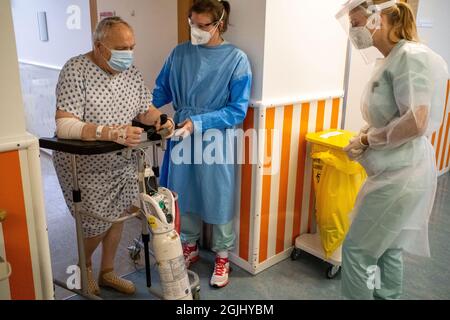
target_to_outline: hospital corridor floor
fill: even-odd
[[[214,263],[214,256],[210,251],[201,250],[201,260],[191,268],[200,276],[201,287],[200,296],[202,300],[310,300],[333,300],[340,299],[340,276],[332,280],[328,280],[325,276],[328,265],[319,259],[303,252],[295,262],[287,259],[255,276],[251,275],[236,265],[232,265],[232,271],[229,285],[222,289],[210,288],[209,281]],[[404,292],[403,299],[450,299],[450,248],[449,244],[450,234],[450,172],[439,179],[436,200],[429,227],[432,258],[425,258],[405,255]],[[65,204],[51,160],[50,156],[43,152],[41,159],[53,273],[55,278],[61,280],[67,279],[66,268],[77,263],[76,240],[74,221]],[[132,299],[154,299],[146,289],[145,273],[142,261],[136,265],[131,260],[127,249],[140,234],[140,223],[136,220],[126,223],[116,261],[116,271],[136,284],[137,292],[132,296],[125,296],[103,288],[101,297],[109,300]],[[81,297],[56,286],[56,299],[81,299]],[[94,255],[94,271],[97,275],[100,256],[100,249]],[[152,272],[155,288],[158,288],[158,275],[153,267]]]

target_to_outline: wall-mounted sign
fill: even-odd
[[[115,11],[106,11],[104,12],[100,12],[99,17],[99,21],[100,21],[106,18],[116,16]]]

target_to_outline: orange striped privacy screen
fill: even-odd
[[[262,162],[257,164],[245,162],[241,167],[238,203],[236,207],[237,212],[235,224],[238,238],[233,260],[250,272],[257,273],[277,262],[288,254],[296,237],[311,229],[313,216],[312,165],[308,160],[309,148],[305,140],[307,132],[316,132],[333,128],[338,129],[342,115],[342,98],[338,98],[278,106],[251,108],[243,126],[245,132],[254,128],[258,133],[258,139],[251,138],[246,140],[243,147],[246,160],[254,145],[259,143],[259,152],[263,151]]]
[[[431,142],[436,150],[436,155],[437,167],[440,174],[443,174],[449,171],[450,167],[450,141],[449,137],[450,131],[450,108],[448,103],[450,92],[450,79],[447,86],[446,98],[446,102],[443,122],[439,130],[433,134],[431,138]]]

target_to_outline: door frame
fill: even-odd
[[[98,11],[97,0],[89,0],[90,12],[91,28],[92,34],[95,30],[98,22]]]
[[[190,40],[190,30],[189,26],[187,22],[188,13],[194,2],[194,0],[179,0],[177,1],[178,19],[178,42],[180,43],[185,42]]]

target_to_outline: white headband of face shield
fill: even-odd
[[[381,11],[388,8],[395,6],[398,2],[395,0],[390,0],[383,3],[378,4],[374,4],[372,0],[350,0],[344,4],[340,11],[336,15],[336,19],[341,19],[344,15],[348,15],[351,11],[358,7],[365,10],[367,17],[374,16],[380,16]],[[368,7],[366,8],[362,6],[365,3]],[[377,25],[374,26],[377,27]]]
[[[376,4],[375,6],[372,1],[367,1],[368,3],[372,3],[366,10],[369,15],[368,21],[366,26],[371,29],[380,29],[381,27],[381,12],[385,9],[395,6],[397,4],[396,0],[391,0],[377,5]]]
[[[372,14],[375,13],[380,12],[383,10],[393,6],[397,4],[397,1],[395,0],[390,0],[380,4],[375,5],[372,1],[370,1],[370,0],[366,2],[370,4],[367,10]]]

